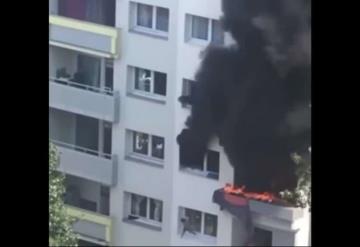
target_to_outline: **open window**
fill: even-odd
[[[149,225],[157,226],[157,227],[161,226],[162,220],[163,202],[160,200],[133,193],[125,192],[125,213],[127,221],[132,221]]]
[[[155,165],[159,165],[163,166],[163,162],[165,157],[165,140],[162,136],[153,135],[137,131],[127,130],[126,140],[127,144],[127,157],[134,159],[137,161],[145,163],[150,163]]]
[[[213,245],[216,241],[217,233],[217,216],[215,215],[184,207],[179,207],[179,228],[180,230],[179,234],[181,238],[183,238],[200,242],[207,244]]]

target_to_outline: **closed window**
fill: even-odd
[[[131,20],[134,20],[133,29],[144,32],[149,32],[157,35],[166,36],[169,30],[169,8],[160,7],[144,4],[139,3],[131,2],[130,9],[130,14],[135,16],[131,16]]]
[[[220,21],[207,18],[188,14],[186,16],[186,41],[199,41],[207,43],[209,42],[220,45],[224,44],[224,32],[221,25]]]

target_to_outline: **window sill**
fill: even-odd
[[[156,226],[145,222],[138,219],[139,220],[133,219],[135,220],[129,220],[131,219],[124,218],[123,221],[124,222],[126,223],[135,225],[143,227],[151,230],[158,231],[162,231],[162,228],[160,226]]]
[[[152,158],[143,157],[139,155],[130,153],[132,154],[125,155],[125,160],[131,161],[135,161],[135,162],[152,166],[159,168],[164,168],[164,166],[163,162],[151,159]]]
[[[194,38],[189,38],[191,39],[186,40],[186,43],[194,46],[205,47],[209,46],[209,45],[217,47],[222,47],[225,45],[223,44],[217,43],[207,40],[198,39]]]
[[[220,180],[219,179],[219,174],[208,172],[203,171],[196,169],[189,168],[184,166],[180,166],[180,171],[186,173],[197,176],[209,179],[216,181]]]
[[[159,97],[151,95],[146,95],[138,92],[132,91],[127,93],[127,96],[129,96],[140,99],[146,100],[157,103],[162,104],[166,104],[165,96],[163,97]]]
[[[164,40],[168,40],[168,33],[164,32],[165,33],[158,32],[152,29],[148,29],[139,27],[134,27],[129,29],[129,32],[132,33],[149,36],[149,37],[156,38]]]
[[[191,243],[196,243],[204,245],[211,246],[216,245],[217,239],[216,237],[206,235],[202,234],[198,234],[194,235],[190,233],[186,232],[182,237],[180,234],[180,238]]]
[[[189,38],[191,39],[186,40],[186,44],[187,43],[191,45],[199,46],[204,47],[208,46],[211,42],[207,40],[198,39],[194,38]]]

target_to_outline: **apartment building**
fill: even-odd
[[[240,227],[233,215],[220,209],[212,200],[214,191],[233,181],[234,171],[216,138],[210,142],[204,162],[198,164],[189,164],[183,159],[176,138],[184,127],[184,123],[190,112],[191,104],[180,103],[178,97],[190,95],[195,73],[201,61],[201,52],[211,43],[215,45],[226,45],[232,42],[229,34],[223,32],[219,20],[221,13],[221,0],[49,0],[49,114],[50,138],[57,146],[60,153],[60,170],[66,173],[67,192],[65,198],[70,214],[80,219],[73,225],[81,240],[80,244],[111,245],[239,245]],[[296,223],[293,213],[286,214],[287,219],[268,219],[259,212],[255,212],[257,229],[263,240],[274,245],[307,244],[308,238],[299,236],[308,235],[308,229],[292,228],[292,220]],[[191,225],[191,231],[183,231],[186,224]]]

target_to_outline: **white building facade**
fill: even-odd
[[[221,13],[221,0],[49,0],[49,76],[50,100],[49,104],[50,138],[57,145],[60,152],[60,169],[67,174],[67,191],[66,200],[69,212],[80,219],[73,227],[79,233],[83,244],[90,243],[100,245],[210,245],[229,246],[238,244],[236,219],[225,211],[220,211],[219,206],[212,202],[213,192],[228,183],[232,183],[234,171],[217,140],[212,140],[204,162],[195,169],[180,164],[179,146],[176,141],[177,136],[185,126],[185,121],[190,112],[189,107],[179,103],[178,98],[191,92],[191,83],[195,83],[194,76],[201,62],[200,54],[211,42],[220,45],[230,44],[231,38],[221,30],[219,20]],[[294,238],[283,244],[307,245],[308,237],[297,237],[299,227],[293,229],[291,225],[281,228],[285,235],[288,228]],[[286,238],[273,233],[271,244],[280,246]],[[183,230],[182,218],[189,221],[195,234]],[[268,226],[259,225],[266,230],[272,231]]]

